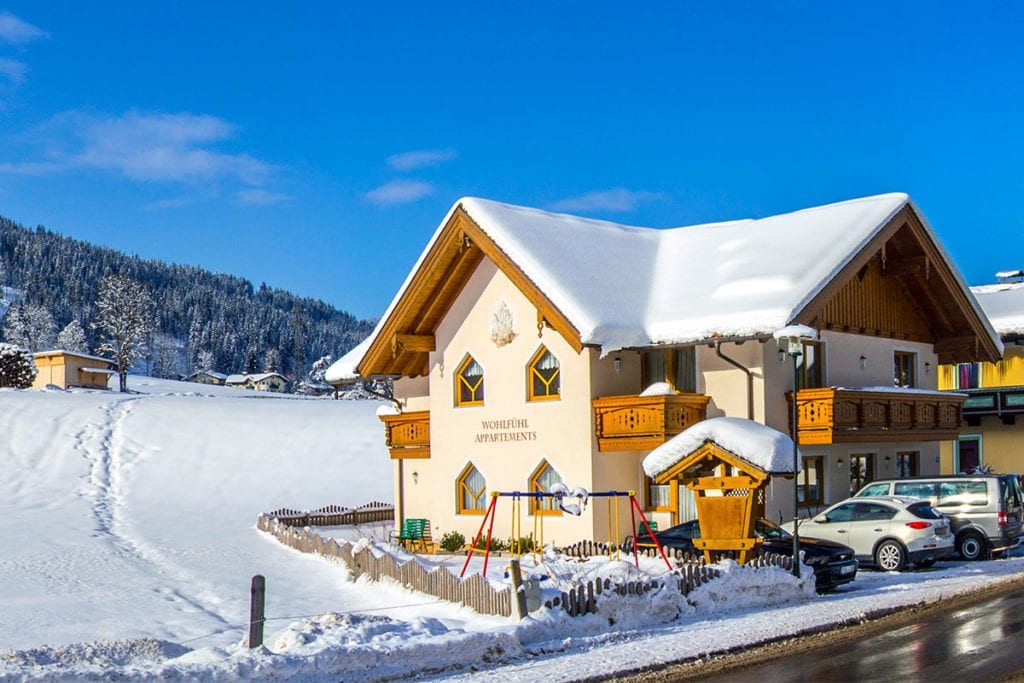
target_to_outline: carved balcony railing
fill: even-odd
[[[641,397],[636,395],[601,397],[592,401],[595,414],[595,431],[600,451],[632,451],[653,449],[693,425],[705,419],[709,397],[701,394],[678,394]]]
[[[430,457],[430,428],[429,411],[419,411],[392,415],[381,415],[379,419],[385,424],[386,442],[392,459],[422,459]]]
[[[800,389],[797,398],[799,440],[801,444],[815,444],[952,440],[958,438],[965,395],[915,390],[881,390],[837,388]],[[792,411],[792,392],[787,394],[787,401]]]

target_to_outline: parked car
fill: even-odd
[[[822,513],[801,524],[802,533],[847,544],[855,551],[857,559],[886,571],[900,571],[910,564],[926,568],[954,551],[954,539],[949,520],[933,508],[927,500],[903,496],[867,497],[848,498],[828,508]],[[786,528],[793,526],[790,522],[782,526]]]
[[[816,590],[821,591],[829,590],[854,580],[859,565],[851,548],[843,544],[821,539],[800,536],[800,547],[805,563],[814,569]],[[700,538],[699,520],[692,520],[655,533],[658,542],[665,547],[690,552],[701,552],[693,542],[693,538]],[[755,521],[755,531],[762,540],[762,552],[769,552],[791,557],[793,548],[792,534],[764,518]],[[655,548],[654,543],[649,534],[645,532],[637,536],[636,543],[638,548]],[[623,546],[628,552],[632,552],[633,538],[628,538]]]
[[[928,500],[933,507],[950,519],[957,552],[966,560],[986,559],[1018,544],[1024,527],[1024,507],[1016,475],[947,475],[876,481],[868,484],[854,495],[858,497],[905,495]]]

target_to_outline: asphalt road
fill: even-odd
[[[1020,678],[1024,673],[1024,643],[1019,639],[1024,627],[1024,590],[1015,593],[936,616],[930,616],[897,629],[836,647],[823,648],[712,678],[717,681],[937,681],[949,680],[972,681],[999,681]]]
[[[637,673],[627,678],[631,681],[656,682],[695,680],[768,683],[778,681],[990,681],[1024,680],[1024,582],[1023,578],[995,589],[985,589],[972,596],[942,604],[905,610],[863,624],[762,646],[747,651],[700,662],[685,663]]]

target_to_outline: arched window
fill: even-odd
[[[458,478],[457,485],[458,514],[484,514],[487,506],[485,494],[486,490],[486,480],[476,467],[470,462]]]
[[[529,483],[529,492],[537,492],[548,493],[554,484],[562,482],[562,478],[554,468],[547,461],[543,461],[531,477]],[[530,507],[531,514],[548,515],[561,515],[562,511],[555,502],[553,498],[544,497],[542,498],[531,498]]]
[[[483,369],[472,357],[467,355],[456,375],[456,406],[465,406],[484,405],[484,374]]]
[[[545,348],[541,347],[530,363],[528,384],[529,388],[529,400],[533,401],[558,399],[560,395],[560,365],[558,359]]]

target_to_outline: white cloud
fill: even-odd
[[[19,44],[26,43],[38,38],[48,38],[49,34],[45,31],[20,19],[9,12],[5,12],[0,13],[0,41],[15,44]]]
[[[24,63],[5,58],[0,58],[0,78],[7,80],[12,85],[20,85],[25,81],[26,67]]]
[[[638,204],[649,201],[664,199],[664,194],[645,191],[635,191],[622,188],[614,188],[608,190],[591,192],[577,197],[563,199],[552,204],[548,207],[557,211],[581,212],[586,211],[596,211],[627,212],[635,210]]]
[[[235,127],[222,119],[207,115],[130,112],[118,117],[104,117],[78,112],[66,112],[56,116],[27,137],[39,143],[46,150],[41,160],[0,163],[0,172],[28,174],[40,174],[87,168],[118,173],[136,181],[156,182],[207,183],[214,181],[234,182],[250,188],[264,184],[277,168],[245,153],[231,154],[216,150],[214,146],[235,137]]]
[[[434,167],[451,160],[457,156],[457,152],[452,149],[444,149],[440,150],[425,150],[411,151],[393,155],[387,158],[386,162],[388,166],[396,170],[405,171],[413,170],[425,167]]]
[[[237,193],[238,199],[243,203],[257,205],[270,205],[289,201],[293,198],[288,195],[278,193],[274,193],[260,188],[250,188],[241,190]]]
[[[404,203],[415,201],[429,195],[433,192],[433,185],[427,182],[402,179],[397,179],[384,184],[364,194],[371,202],[381,205],[386,205]]]

